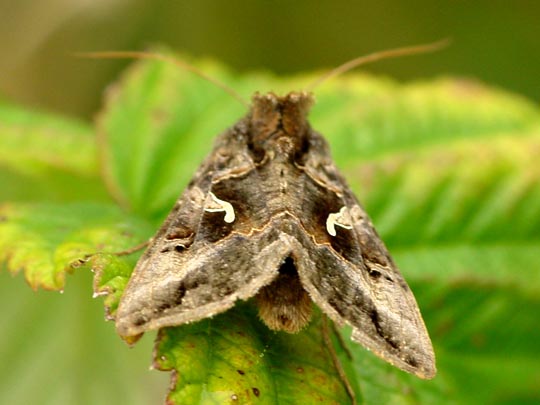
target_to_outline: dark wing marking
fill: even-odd
[[[327,149],[320,147],[310,154],[310,167],[319,169],[305,172],[315,184],[323,184],[328,194],[323,200],[334,201],[339,197],[341,207],[345,206],[351,229],[336,226],[336,237],[326,235],[327,241],[322,238],[304,239],[302,243],[306,252],[298,263],[298,270],[302,283],[315,303],[332,319],[341,325],[347,324],[353,327],[352,339],[360,343],[393,365],[424,378],[432,378],[436,372],[433,348],[413,294],[393,262],[386,248],[376,232],[367,214],[361,207],[332,162]]]
[[[270,249],[284,249],[276,233],[270,231],[257,238],[249,238],[252,227],[249,223],[250,215],[243,212],[249,207],[256,210],[260,208],[248,201],[238,205],[247,196],[237,194],[241,192],[242,179],[254,173],[252,160],[245,146],[244,134],[240,125],[218,137],[214,150],[205,160],[139,261],[125,291],[116,315],[116,327],[121,336],[133,336],[148,330],[195,321],[224,311],[232,306],[237,299],[246,299],[254,295],[264,285],[270,282],[277,274],[280,259],[271,254],[262,255]],[[232,223],[224,222],[224,212],[210,212],[204,209],[213,203],[210,192],[225,201],[232,200],[236,216]],[[266,263],[273,260],[277,263]]]

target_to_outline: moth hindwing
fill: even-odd
[[[270,329],[297,332],[309,323],[313,302],[338,325],[350,325],[353,330],[352,338],[394,366],[423,378],[432,378],[436,373],[433,349],[414,297],[366,214],[333,163],[326,141],[310,127],[306,117],[313,100],[311,94],[300,92],[280,97],[273,94],[255,95],[249,115],[218,137],[213,150],[200,167],[138,263],[121,300],[116,317],[117,332],[124,337],[134,336],[149,330],[192,322],[215,315],[232,307],[237,300],[257,299],[261,319]]]

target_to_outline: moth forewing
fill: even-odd
[[[353,339],[395,366],[424,378],[435,376],[435,363],[432,346],[413,295],[392,260],[370,221],[334,165],[324,138],[312,130],[307,120],[307,114],[313,98],[309,93],[291,93],[283,97],[270,94],[254,96],[251,109],[247,116],[217,138],[213,151],[205,160],[165,221],[136,267],[123,296],[116,317],[117,330],[121,336],[134,336],[149,330],[196,321],[227,310],[237,301],[256,297],[261,319],[272,329],[295,333],[310,321],[312,300],[336,323],[353,326]]]
[[[363,322],[359,325],[350,324],[354,327],[352,339],[362,344],[389,362],[404,370],[415,374],[422,378],[432,378],[436,375],[435,357],[432,344],[413,293],[396,266],[387,249],[374,227],[368,215],[358,203],[352,192],[347,189],[349,210],[353,226],[352,230],[360,246],[365,267],[358,269],[368,290],[370,290],[374,305],[364,309],[369,310],[369,320],[368,325],[373,325],[375,334],[366,332],[369,330]],[[369,341],[373,342],[370,346]]]

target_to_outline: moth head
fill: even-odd
[[[251,110],[248,116],[248,121],[251,131],[250,147],[255,155],[261,159],[268,154],[286,159],[295,157],[306,148],[306,142],[309,125],[307,118],[308,112],[314,101],[312,94],[307,92],[291,92],[284,96],[279,96],[273,93],[260,94],[256,93],[253,97]]]

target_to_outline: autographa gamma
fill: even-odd
[[[213,150],[200,167],[136,266],[120,304],[116,317],[117,330],[121,336],[134,336],[149,330],[192,322],[218,314],[232,307],[237,300],[256,299],[260,317],[270,329],[296,333],[310,322],[313,302],[338,325],[350,325],[354,331],[351,338],[394,366],[423,378],[433,378],[436,372],[433,348],[414,297],[368,217],[332,161],[327,143],[308,123],[307,114],[314,98],[308,92],[294,92],[281,97],[272,93],[254,96],[250,112],[234,126],[218,137]]]

